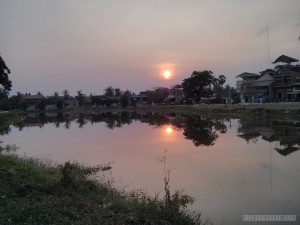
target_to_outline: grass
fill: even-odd
[[[88,167],[73,163],[67,162],[62,165],[50,165],[37,160],[31,159],[21,158],[15,155],[2,153],[0,156],[0,224],[21,224],[25,225],[46,224],[53,225],[60,224],[69,225],[82,224],[86,225],[93,224],[145,224],[149,225],[153,224],[157,225],[162,224],[204,224],[199,213],[191,213],[186,210],[187,204],[192,203],[193,199],[179,191],[171,195],[168,186],[168,182],[166,185],[166,195],[163,199],[159,199],[158,196],[151,197],[142,191],[135,191],[130,193],[126,193],[110,186],[107,182],[99,182],[95,177],[96,174],[104,170],[110,169],[110,165],[101,165],[97,167]]]
[[[120,108],[100,108],[84,107],[73,109],[66,109],[62,110],[62,112],[78,114],[107,112],[121,112],[125,111],[130,112],[138,112],[143,113],[147,112],[166,113],[172,113],[186,115],[198,115],[206,117],[225,118],[232,118],[236,119],[253,118],[265,119],[278,120],[299,120],[300,116],[300,103],[292,103],[288,104],[282,103],[271,104],[270,102],[265,104],[253,104],[243,105],[237,104],[229,105],[228,104],[226,108],[224,104],[211,104],[189,105],[171,105],[153,106],[149,105],[135,108],[128,108],[124,109]],[[13,113],[0,113],[0,128],[9,125],[9,123],[16,123],[25,118],[21,113],[11,112]],[[49,111],[43,111],[46,112],[58,112],[55,110],[51,110]],[[38,111],[32,111],[35,112],[40,112]]]
[[[186,115],[199,115],[205,117],[224,118],[241,119],[248,118],[252,118],[278,120],[298,120],[300,115],[300,103],[286,104],[282,103],[274,104],[253,104],[243,105],[237,104],[231,105],[227,105],[227,107],[223,104],[211,104],[189,105],[168,105],[154,106],[148,105],[135,108],[128,108],[124,109],[120,108],[78,108],[68,111],[68,113],[83,113],[81,114],[90,113],[97,113],[109,111],[110,112],[123,112],[121,111],[133,112],[148,113],[146,112],[166,113],[170,113]]]
[[[10,125],[12,123],[18,122],[24,119],[24,116],[22,114],[18,113],[13,113],[9,112],[11,113],[0,113],[0,128],[3,127]]]

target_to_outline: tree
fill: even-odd
[[[76,92],[78,93],[77,94],[76,99],[78,100],[80,108],[82,106],[84,102],[85,96],[82,92],[81,90]]]
[[[183,91],[185,95],[187,98],[191,98],[198,102],[200,101],[201,97],[210,97],[213,93],[212,88],[215,81],[215,77],[214,77],[212,72],[210,71],[204,70],[206,71],[194,71],[190,77],[183,80],[182,87],[183,87]]]
[[[226,82],[226,78],[225,75],[219,75],[219,76],[216,80],[218,84],[218,85],[222,87],[225,82]]]
[[[115,96],[117,97],[121,97],[122,96],[122,92],[120,88],[115,88],[114,93]]]
[[[224,95],[228,97],[229,99],[229,103],[234,103],[232,104],[240,103],[240,96],[236,89],[237,88],[231,87],[229,86],[231,85],[226,85],[226,87],[224,89]]]
[[[9,110],[8,96],[7,92],[2,89],[0,89],[0,110]]]
[[[169,90],[168,88],[160,87],[156,87],[158,88],[154,88],[154,89],[149,95],[149,100],[150,102],[159,103],[159,104],[164,102],[164,101],[167,97],[169,94]]]
[[[22,101],[21,95],[19,91],[17,94],[18,95],[15,95],[9,98],[9,102],[11,110],[12,109],[16,109],[20,108],[20,104]]]
[[[127,108],[129,105],[129,98],[131,94],[132,93],[128,90],[126,90],[122,95],[120,98],[120,103],[122,108]]]
[[[44,95],[40,92],[42,91],[38,91],[36,95]]]
[[[222,100],[223,94],[223,85],[226,81],[226,77],[223,75],[219,75],[219,77],[217,78],[215,78],[214,83],[214,92],[216,95],[216,103],[221,103],[224,101]]]
[[[112,86],[108,86],[110,87],[105,88],[104,92],[105,94],[103,95],[107,96],[112,97],[114,96],[114,88]]]
[[[68,90],[66,89],[62,91],[62,93],[64,97],[65,101],[66,100],[70,97],[70,94]]]
[[[63,108],[64,103],[62,99],[56,99],[55,104],[57,108],[58,110],[59,108],[59,110]]]
[[[12,83],[9,78],[8,75],[10,74],[10,70],[6,65],[5,61],[2,58],[0,54],[0,83],[2,86],[2,88],[0,88],[2,92],[8,93],[11,89],[12,85]]]
[[[46,106],[46,100],[42,99],[43,100],[39,100],[39,102],[37,104],[38,109],[40,110],[44,110]]]

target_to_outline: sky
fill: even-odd
[[[0,0],[0,53],[11,71],[10,78],[13,84],[11,95],[17,92],[34,94],[39,90],[45,95],[51,95],[56,91],[60,93],[67,88],[73,95],[80,89],[86,94],[103,94],[105,88],[110,86],[124,90],[128,89],[137,93],[160,86],[165,87],[180,83],[194,71],[211,70],[215,76],[225,75],[230,86],[235,86],[236,76],[246,71],[256,73],[268,68],[273,68],[272,61],[283,54],[300,60],[300,0],[294,0],[173,0],[28,0]],[[170,79],[163,79],[163,70],[170,70],[172,75]]]

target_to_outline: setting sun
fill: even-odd
[[[173,132],[173,129],[171,127],[167,127],[165,130],[167,134],[169,134]]]
[[[169,79],[170,78],[172,74],[171,74],[170,70],[165,70],[163,73],[163,75],[165,79]]]

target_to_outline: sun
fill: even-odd
[[[165,130],[165,132],[168,134],[170,134],[174,131],[173,130],[171,127],[167,127]]]
[[[166,79],[170,79],[172,75],[170,71],[171,70],[164,70],[163,73],[163,77]]]

